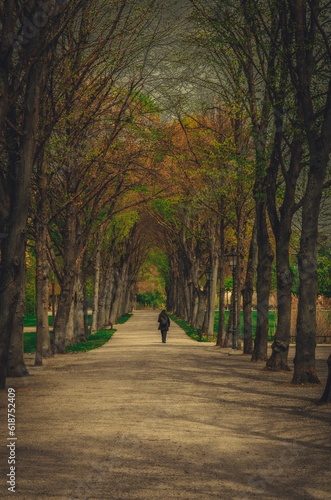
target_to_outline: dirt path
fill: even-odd
[[[31,376],[25,379],[8,379],[8,386],[16,389],[16,494],[7,491],[8,456],[6,403],[1,405],[1,471],[0,498],[39,499],[82,499],[140,500],[271,499],[329,499],[331,487],[330,460],[330,431],[331,407],[314,407],[313,402],[320,397],[323,387],[296,388],[289,384],[290,374],[272,374],[261,371],[261,365],[252,364],[247,357],[233,356],[210,345],[195,343],[173,323],[167,344],[162,344],[156,325],[157,312],[137,311],[128,323],[119,326],[116,334],[105,346],[89,353],[57,356],[41,368],[32,367],[33,355],[28,358],[27,363]],[[318,351],[318,370],[324,386],[326,377],[326,361],[331,347],[320,347]]]

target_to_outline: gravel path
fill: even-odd
[[[1,459],[0,498],[37,499],[126,500],[289,499],[330,499],[331,484],[330,461],[331,442],[330,435],[331,407],[315,407],[314,402],[321,396],[326,378],[326,361],[331,347],[318,347],[318,370],[323,386],[315,387],[291,387],[289,373],[269,373],[261,370],[262,365],[251,363],[248,357],[228,355],[229,351],[192,341],[173,322],[168,335],[168,342],[163,345],[157,327],[157,312],[137,311],[125,325],[117,325],[117,332],[106,345],[89,353],[60,355],[48,360],[43,367],[33,367],[33,355],[26,359],[31,376],[24,379],[8,379],[7,386],[16,390],[16,440],[12,451],[15,456],[15,493],[8,492],[6,483],[9,472],[7,438],[7,392],[1,395]]]

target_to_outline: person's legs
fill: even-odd
[[[166,341],[167,330],[161,330],[162,338],[162,342],[165,343]]]

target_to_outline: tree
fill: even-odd
[[[296,93],[302,128],[306,137],[309,159],[309,173],[302,208],[302,227],[298,259],[299,269],[299,297],[297,327],[297,339],[294,366],[293,383],[319,383],[315,367],[316,306],[317,288],[317,256],[316,252],[319,215],[321,201],[331,149],[331,80],[330,75],[323,72],[324,67],[330,68],[331,60],[328,25],[326,20],[330,20],[329,3],[314,1],[297,0],[283,4],[289,9],[291,23],[286,28],[285,34],[289,36],[293,30],[296,50],[287,54],[292,83]],[[316,98],[315,88],[320,89]]]
[[[325,389],[321,398],[318,403],[321,404],[326,404],[331,402],[331,355],[330,355],[327,361],[328,369],[328,375],[326,383]]]
[[[265,76],[269,80],[271,76],[272,62],[275,56],[275,39],[271,38],[260,50],[263,55],[263,67],[259,67],[259,47],[255,46],[253,33],[250,29],[250,25],[252,10],[249,2],[225,2],[221,3],[213,1],[207,2],[191,1],[195,9],[198,26],[198,40],[208,58],[209,70],[219,83],[219,93],[223,98],[228,94],[235,97],[235,102],[241,102],[243,108],[247,110],[251,123],[255,154],[255,183],[253,191],[255,200],[258,258],[257,277],[257,326],[253,353],[252,357],[253,361],[266,360],[267,354],[268,320],[268,309],[271,279],[271,267],[273,259],[273,253],[270,241],[267,214],[266,170],[268,161],[268,147],[270,139],[268,132],[269,128],[271,107],[268,95],[268,90],[261,75]]]
[[[70,19],[75,16],[80,7],[81,2],[77,0],[63,6],[63,2],[55,2],[46,13],[37,1],[32,1],[27,5],[18,2],[9,1],[1,4],[1,46],[0,77],[1,97],[0,110],[1,158],[0,195],[2,202],[0,218],[0,231],[5,237],[1,239],[0,330],[0,389],[4,388],[6,378],[10,337],[13,330],[13,323],[25,277],[25,246],[27,230],[27,221],[31,179],[33,165],[37,143],[40,100],[40,88],[47,61],[46,54]]]

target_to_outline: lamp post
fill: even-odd
[[[205,273],[206,275],[207,280],[210,281],[211,281],[213,272],[213,271],[211,267],[207,269]]]
[[[232,349],[237,349],[237,282],[236,278],[237,264],[237,255],[235,247],[232,247],[230,253],[226,255],[230,267],[232,271],[233,285],[232,294],[233,292],[233,299],[232,304],[233,302],[232,317]]]

